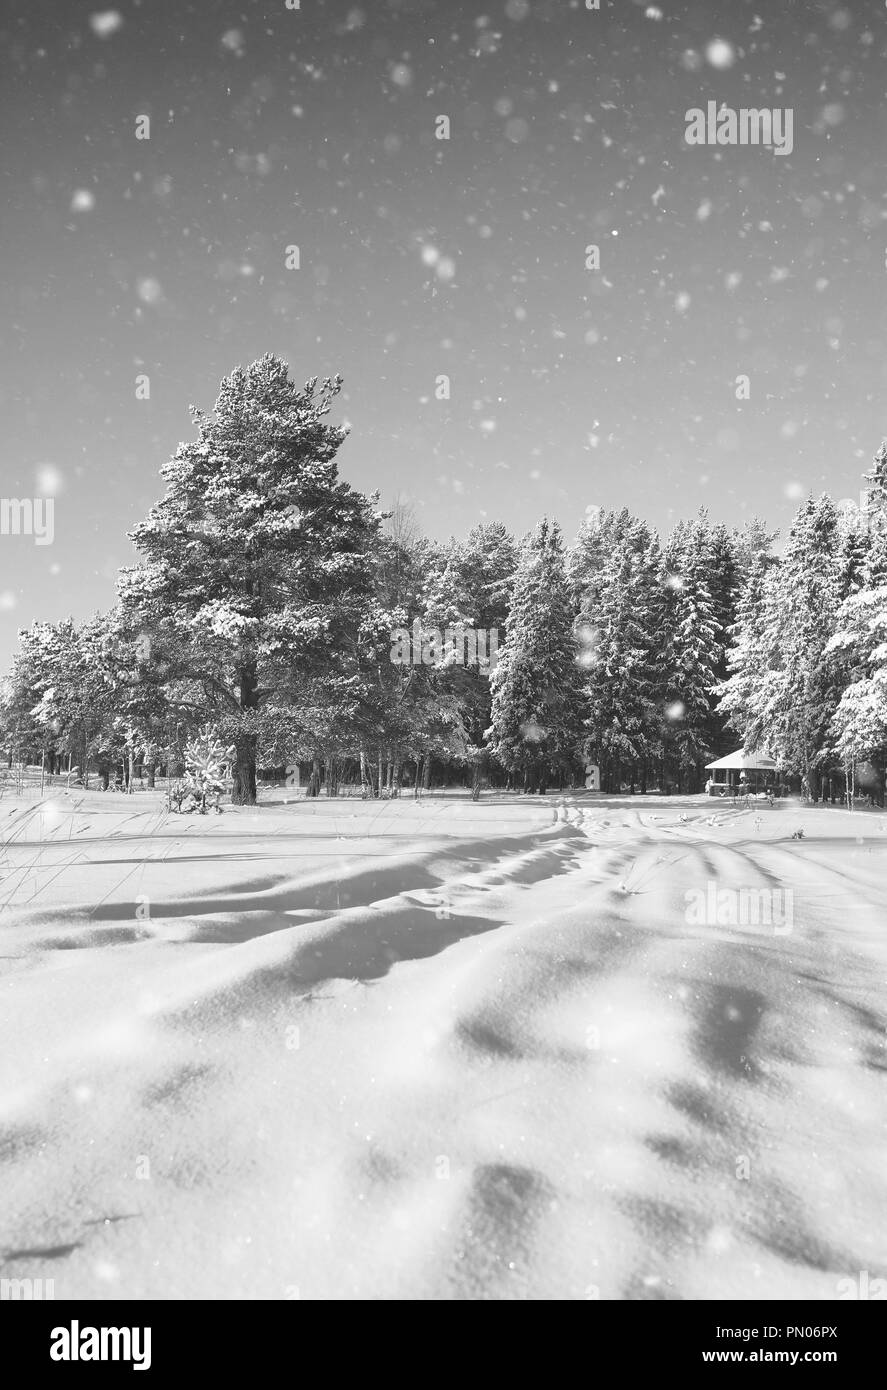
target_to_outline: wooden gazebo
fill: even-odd
[[[747,782],[751,792],[756,793],[775,780],[777,761],[768,755],[740,749],[706,765],[706,769],[710,774],[706,789],[711,796],[727,796],[735,793],[741,780]]]

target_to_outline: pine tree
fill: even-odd
[[[854,526],[853,570],[844,572],[853,582],[845,585],[845,596],[837,617],[837,627],[826,652],[841,664],[846,684],[832,722],[837,749],[852,782],[859,764],[871,765],[869,791],[884,805],[887,762],[887,445],[882,444],[865,479],[870,486],[861,524]]]
[[[737,606],[737,614],[727,655],[727,678],[715,688],[719,712],[733,730],[741,736],[744,746],[751,750],[766,749],[767,732],[763,719],[770,687],[772,669],[777,660],[771,621],[773,582],[767,578],[775,563],[765,552],[759,550],[752,560]]]
[[[484,738],[491,719],[492,707],[491,675],[496,663],[497,648],[505,639],[510,590],[516,563],[516,550],[513,539],[501,523],[490,523],[474,527],[464,542],[452,541],[439,555],[428,580],[422,620],[427,629],[452,630],[458,636],[461,631],[468,633],[466,648],[469,660],[463,660],[464,652],[450,653],[433,670],[433,684],[442,696],[446,694],[458,704],[467,739],[463,757],[472,768],[472,786],[475,797],[479,795],[481,775],[488,758]]]
[[[574,550],[573,580],[579,603],[577,630],[580,642],[579,663],[584,672],[588,712],[586,727],[591,750],[601,769],[601,788],[618,792],[625,772],[633,785],[639,779],[643,790],[662,753],[662,726],[666,689],[665,645],[666,597],[666,572],[658,540],[645,524],[624,511],[601,518],[601,538],[585,535],[579,557]]]
[[[733,673],[722,689],[722,709],[742,732],[746,746],[775,752],[787,771],[798,776],[807,795],[818,800],[821,776],[834,760],[830,725],[841,697],[841,668],[829,649],[841,599],[840,529],[837,510],[828,496],[810,498],[799,508],[779,564],[763,575],[760,565],[753,570],[760,593],[747,590],[742,603],[738,639],[732,658]]]
[[[669,587],[668,644],[666,661],[669,685],[665,713],[670,725],[667,742],[671,756],[676,757],[682,780],[686,778],[694,790],[698,788],[704,762],[712,753],[712,718],[715,702],[713,690],[718,678],[726,634],[723,619],[729,613],[730,591],[719,592],[717,602],[712,592],[715,579],[714,552],[705,514],[682,533],[679,552],[672,555],[670,566],[674,580]]]
[[[324,420],[342,383],[336,378],[295,387],[282,360],[270,354],[224,378],[212,417],[194,410],[198,439],[181,445],[161,471],[167,482],[166,494],[130,536],[147,560],[142,566],[124,571],[120,583],[121,610],[132,624],[150,632],[154,652],[166,665],[164,685],[189,681],[206,717],[218,724],[221,738],[235,746],[234,803],[255,802],[257,746],[265,722],[298,700],[299,693],[335,665],[338,652],[354,632],[369,598],[370,568],[367,558],[378,527],[370,502],[338,479],[335,458],[346,432]]]
[[[109,659],[109,619],[98,614],[78,627],[70,618],[59,623],[36,623],[20,634],[20,650],[14,661],[12,685],[20,704],[19,736],[32,750],[50,748],[70,754],[80,768],[85,786],[91,760],[96,761],[106,787],[112,766],[122,755],[125,738],[119,718],[122,706],[114,668]]]
[[[528,791],[545,788],[552,773],[563,775],[574,765],[581,738],[583,706],[581,673],[576,663],[577,648],[560,526],[547,520],[541,521],[523,545],[517,567],[506,640],[491,680],[493,693],[489,746],[507,769],[524,772]]]

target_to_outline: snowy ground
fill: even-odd
[[[0,802],[0,1141],[0,1276],[54,1279],[59,1298],[296,1298],[835,1299],[840,1279],[887,1275],[885,1104],[887,965],[887,816],[785,806],[736,810],[700,799],[568,798],[271,804],[214,818],[166,817],[159,797],[57,791],[41,804]],[[688,922],[688,893],[716,888],[792,890],[792,927]]]

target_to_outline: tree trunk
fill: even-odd
[[[325,780],[327,799],[335,798],[338,794],[339,782],[339,763],[335,756],[330,756],[325,761]]]
[[[146,765],[147,783],[149,789],[154,789],[155,785],[156,769],[156,763],[152,761]]]
[[[257,781],[256,777],[257,741],[255,735],[248,735],[235,740],[235,757],[233,772],[232,805],[255,805],[257,801]]]
[[[320,761],[316,756],[312,761],[312,770],[306,791],[306,797],[311,798],[319,798],[321,782],[321,772]]]
[[[423,790],[430,790],[431,773],[432,757],[430,752],[426,754],[423,767]]]
[[[362,799],[370,799],[372,795],[372,791],[366,756],[365,748],[361,744],[360,753],[360,774],[362,794]]]
[[[242,733],[234,738],[235,756],[233,770],[232,805],[255,805],[257,801],[257,735]],[[244,712],[254,710],[258,707],[257,695],[258,675],[255,661],[247,660],[237,667],[240,709]]]

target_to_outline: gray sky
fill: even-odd
[[[883,140],[887,10],[877,3],[601,2],[600,12],[552,0],[338,3],[127,3],[108,8],[49,0],[8,0],[3,9],[0,336],[3,351],[0,497],[55,495],[55,542],[0,535],[0,662],[5,667],[19,625],[110,606],[117,567],[133,558],[125,533],[160,493],[159,467],[191,431],[188,403],[211,409],[222,375],[271,349],[287,358],[297,379],[340,372],[346,379],[340,414],[354,429],[338,458],[343,475],[359,489],[409,497],[429,534],[464,533],[476,520],[500,518],[520,534],[548,511],[573,535],[588,505],[628,506],[661,527],[703,505],[731,523],[756,513],[783,526],[808,488],[851,497],[884,429],[885,195]],[[685,112],[707,105],[793,109],[793,151],[687,144]],[[588,244],[600,246],[600,270],[585,269]],[[434,398],[439,375],[450,377],[450,400]],[[438,116],[450,118],[450,140],[434,138]],[[136,139],[138,117],[148,115],[151,138]],[[749,376],[749,399],[737,400],[737,376]],[[286,269],[287,247],[296,244],[301,268]],[[150,399],[137,399],[138,377],[149,377]]]

